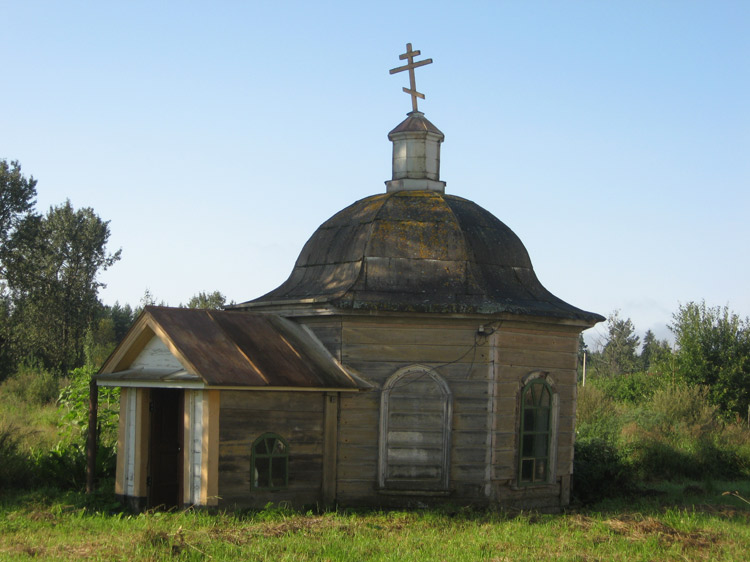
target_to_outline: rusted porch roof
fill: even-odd
[[[328,389],[364,389],[370,386],[334,359],[312,332],[294,321],[270,314],[147,306],[126,336],[105,363],[97,376],[98,380],[113,383],[119,381],[168,382],[176,377],[158,373],[132,370],[130,365],[154,336],[159,338],[185,369],[176,379],[202,381],[206,386],[315,388]]]

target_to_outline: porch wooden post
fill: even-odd
[[[338,405],[339,401],[339,393],[331,392],[324,393],[324,433],[323,470],[322,495],[324,504],[334,504],[336,497],[336,482],[337,472],[336,468],[337,454]]]

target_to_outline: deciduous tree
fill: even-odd
[[[0,243],[4,243],[12,230],[18,225],[19,221],[31,211],[35,203],[37,181],[33,177],[25,178],[21,172],[21,165],[16,161],[9,162],[0,158]]]
[[[673,322],[669,327],[675,335],[678,348],[676,359],[677,373],[686,382],[708,386],[711,400],[726,413],[732,413],[744,417],[750,403],[750,320],[741,318],[726,307],[709,307],[703,302],[699,303],[691,302],[680,306],[678,312],[673,315]]]
[[[30,215],[23,219],[12,233],[0,253],[12,302],[12,319],[19,352],[40,358],[47,367],[65,371],[83,364],[83,338],[99,308],[98,291],[103,285],[97,276],[120,258],[120,250],[112,254],[107,253],[106,246],[110,235],[108,222],[101,220],[91,208],[76,209],[67,201],[60,206],[51,208],[45,216]]]
[[[32,177],[27,178],[23,176],[20,164],[16,161],[9,162],[4,159],[0,159],[0,253],[4,247],[9,235],[14,231],[20,221],[30,213],[35,203],[36,191],[36,180]],[[0,380],[4,379],[13,371],[15,367],[11,350],[14,340],[11,319],[12,302],[7,290],[7,284],[5,280],[5,269],[0,255]]]
[[[184,307],[189,308],[216,309],[223,309],[226,303],[226,297],[219,291],[215,291],[211,293],[207,293],[202,291],[192,297]]]

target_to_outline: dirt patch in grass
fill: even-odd
[[[349,531],[349,525],[323,517],[299,516],[280,521],[255,523],[239,527],[215,527],[206,532],[211,540],[220,540],[236,545],[248,544],[254,539],[260,537],[270,538],[281,537],[299,533],[308,534],[320,534],[326,531],[335,530],[341,530],[345,532]]]
[[[651,516],[642,516],[638,514],[631,514],[600,520],[582,515],[571,515],[568,519],[568,524],[589,532],[596,524],[602,524],[612,532],[629,540],[641,542],[655,537],[661,545],[668,546],[679,544],[684,550],[693,549],[702,550],[717,544],[722,540],[722,535],[704,530],[697,530],[689,532],[680,531],[665,523]],[[600,541],[605,541],[605,537],[599,537]],[[595,537],[594,542],[598,542]]]
[[[641,518],[636,515],[629,515],[611,519],[606,521],[607,526],[615,533],[626,537],[631,540],[640,541],[655,537],[662,544],[669,546],[678,543],[685,549],[704,549],[716,544],[721,540],[721,535],[702,530],[687,532],[680,531],[661,521],[649,516]]]
[[[44,559],[53,558],[61,558],[73,560],[80,560],[92,558],[100,558],[103,552],[100,545],[94,543],[85,545],[64,545],[52,547],[38,546],[33,546],[26,544],[16,544],[4,549],[0,549],[0,553],[6,553],[12,555],[24,555],[30,558]]]
[[[746,509],[724,504],[720,505],[701,504],[693,506],[693,509],[698,512],[705,513],[725,519],[729,519],[740,518],[750,522],[750,512]]]

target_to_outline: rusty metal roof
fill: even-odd
[[[524,245],[511,229],[482,207],[466,199],[433,191],[401,191],[372,196],[359,201],[339,212],[321,226],[305,245],[288,280],[275,290],[259,298],[236,306],[246,309],[315,302],[328,304],[339,309],[395,311],[477,313],[485,314],[516,313],[577,320],[592,324],[605,319],[600,315],[577,308],[563,301],[546,290],[536,276]]]
[[[310,331],[293,321],[270,314],[147,306],[127,336],[101,369],[99,377],[104,380],[134,380],[139,376],[129,365],[140,350],[128,348],[145,345],[149,338],[139,337],[143,332],[149,330],[166,344],[184,367],[187,375],[197,375],[207,386],[230,386],[353,389],[364,388],[368,385],[336,361]],[[158,374],[143,374],[143,380],[155,380]]]

